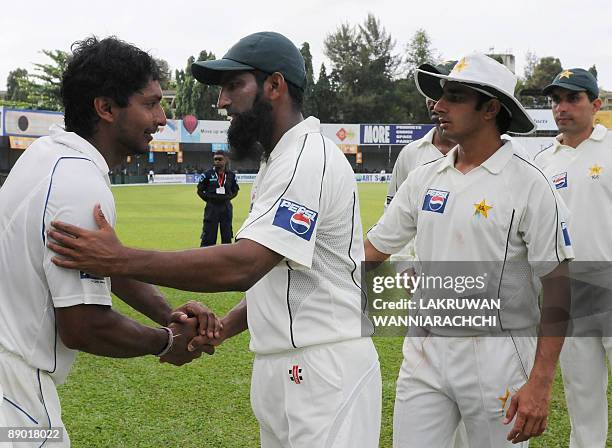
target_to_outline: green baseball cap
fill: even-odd
[[[444,75],[448,75],[456,64],[458,61],[445,61],[436,65],[427,63],[420,65],[418,68],[428,72]]]
[[[599,90],[596,79],[589,71],[579,68],[574,68],[572,69],[564,70],[555,76],[554,81],[543,89],[543,93],[547,95],[551,93],[553,89],[558,87],[574,91],[585,91],[590,93],[595,96],[599,96]]]
[[[286,37],[276,32],[258,32],[242,38],[224,55],[222,59],[199,61],[193,63],[191,67],[193,75],[200,82],[211,85],[219,85],[224,73],[230,71],[246,71],[259,70],[266,73],[280,72],[286,80],[303,90],[306,82],[305,62],[298,48]]]

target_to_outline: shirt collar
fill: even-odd
[[[509,161],[515,152],[511,140],[501,140],[505,143],[486,160],[480,165],[482,167],[491,173],[496,174],[500,173]],[[454,168],[459,147],[459,144],[450,151],[444,159],[443,158],[437,171],[439,173],[448,168]]]
[[[293,146],[294,142],[307,133],[320,132],[320,122],[317,118],[310,116],[299,123],[287,131],[285,133],[278,142],[271,153],[269,159],[271,160],[277,157],[287,148]]]
[[[589,139],[597,141],[601,141],[606,137],[608,130],[606,127],[600,124],[596,124],[594,127],[593,131],[590,136]]]
[[[97,149],[87,141],[75,133],[66,131],[60,126],[55,124],[50,127],[50,137],[56,142],[64,145],[82,154],[93,161],[93,162],[104,175],[108,175],[109,169],[107,162]]]
[[[606,137],[608,130],[606,127],[600,124],[596,124],[593,129],[591,134],[587,140],[592,140],[597,142],[601,141]],[[555,152],[558,151],[561,146],[565,146],[561,141],[563,137],[563,134],[560,134],[555,137],[553,144],[553,149]]]
[[[418,142],[418,146],[420,147],[427,144],[433,144],[433,139],[436,131],[436,127],[434,125],[426,134],[426,135],[421,138]]]

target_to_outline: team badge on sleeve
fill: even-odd
[[[426,193],[422,208],[422,210],[434,212],[443,214],[450,193],[446,191],[439,190],[433,189],[428,189]]]
[[[552,179],[553,185],[554,185],[556,189],[566,188],[568,186],[567,177],[567,172],[565,172],[553,176]]]
[[[563,234],[564,244],[566,246],[571,246],[571,242],[569,232],[567,226],[568,225],[564,222],[561,222],[562,236]]]
[[[318,213],[294,202],[285,199],[281,199],[272,224],[276,226],[284,229],[310,242],[310,240],[316,224]]]

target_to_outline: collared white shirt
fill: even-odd
[[[321,134],[319,120],[309,117],[285,133],[272,152],[267,162],[262,163],[252,189],[250,214],[235,238],[253,240],[282,255],[284,259],[247,292],[248,323],[251,336],[250,349],[257,353],[277,353],[301,347],[361,337],[361,316],[360,263],[364,258],[362,234],[358,197],[354,174],[342,151],[330,140]]]
[[[537,278],[546,275],[562,261],[574,257],[566,225],[567,219],[564,207],[559,201],[554,190],[542,172],[533,164],[517,153],[512,141],[505,141],[502,147],[478,167],[465,174],[454,168],[458,147],[452,149],[446,157],[417,168],[411,172],[380,221],[368,234],[368,239],[378,251],[389,254],[398,253],[411,238],[416,237],[416,253],[419,260],[437,262],[461,261],[468,262],[499,262],[519,268],[522,261],[530,270],[521,278],[503,271],[499,280],[499,296],[504,302],[501,318],[503,328],[510,329],[528,328],[538,323],[539,315],[537,296],[540,286]]]
[[[31,145],[18,160],[0,191],[0,345],[5,349],[23,358],[30,366],[50,373],[58,385],[64,380],[77,353],[67,348],[57,334],[54,309],[82,304],[111,305],[110,279],[100,279],[81,272],[57,267],[50,261],[55,254],[45,247],[51,220],[59,220],[90,229],[96,229],[93,213],[94,204],[99,203],[112,226],[115,221],[115,209],[108,176],[108,167],[102,155],[88,142],[75,134],[53,125],[50,136],[40,138]]]
[[[550,147],[539,153],[534,160],[539,165],[555,187],[558,194],[562,197],[572,214],[569,226],[571,234],[574,238],[572,242],[576,256],[576,261],[612,261],[612,239],[611,235],[612,223],[612,133],[598,123],[590,136],[575,148],[570,147],[561,143],[562,135],[557,136]]]
[[[419,166],[445,156],[443,155],[433,143],[436,130],[434,126],[425,136],[404,146],[400,152],[394,166],[391,179],[389,183],[385,204],[385,210],[389,206],[401,184],[405,181],[409,173]],[[395,266],[400,273],[413,265],[410,263],[416,259],[416,251],[414,239],[411,239],[401,251],[391,256],[391,261],[399,263]]]
[[[394,166],[391,179],[389,183],[385,206],[387,208],[401,185],[405,180],[410,172],[417,167],[442,157],[445,157],[433,143],[433,139],[437,128],[433,127],[425,136],[404,146],[400,152]]]

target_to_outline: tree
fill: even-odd
[[[540,59],[533,69],[531,76],[525,78],[525,88],[532,89],[542,89],[546,86],[551,83],[555,76],[562,71],[562,65],[559,59],[554,57],[545,57]]]
[[[42,53],[51,59],[52,63],[42,64],[38,63],[34,64],[37,73],[33,74],[32,77],[39,82],[33,81],[32,91],[27,100],[40,109],[58,111],[63,110],[63,106],[60,93],[60,88],[63,74],[66,68],[70,54],[62,50],[42,50]]]
[[[334,122],[338,121],[338,111],[337,94],[333,87],[332,83],[328,77],[325,65],[321,63],[321,66],[318,79],[313,89],[313,105],[316,110],[316,115],[320,120],[322,122]]]
[[[429,115],[425,105],[425,99],[416,87],[414,76],[416,69],[421,65],[425,63],[436,64],[440,63],[440,58],[432,47],[430,37],[424,29],[418,29],[413,35],[411,41],[406,45],[405,68],[406,77],[395,82],[394,89],[395,91],[394,96],[395,98],[393,114],[396,122],[429,123],[430,121]]]
[[[406,49],[405,63],[408,75],[408,77],[412,77],[416,69],[421,65],[425,63],[435,64],[439,63],[440,58],[436,55],[435,51],[431,46],[431,40],[425,29],[418,29],[414,34],[410,42],[407,44]]]
[[[333,33],[327,36],[324,42],[325,52],[332,64],[331,78],[337,80],[337,99],[339,107],[338,118],[348,122],[388,121],[391,117],[390,101],[393,101],[393,78],[396,76],[400,58],[392,53],[395,44],[391,37],[372,14],[369,14],[363,24],[356,27],[344,23]]]
[[[36,109],[59,111],[63,109],[60,93],[60,89],[62,77],[68,62],[69,53],[61,50],[42,50],[42,53],[51,59],[51,63],[38,63],[34,64],[36,72],[30,75],[25,69],[17,69],[11,72],[7,81],[7,100],[2,103],[18,107]]]
[[[7,80],[7,88],[6,99],[10,101],[23,102],[27,101],[28,93],[27,89],[28,73],[26,69],[18,68],[17,69],[10,71]]]
[[[216,105],[219,93],[219,87],[206,85],[199,82],[193,77],[191,70],[191,66],[196,59],[191,55],[188,60],[185,70],[176,70],[176,77],[177,89],[175,101],[175,117],[181,118],[187,115],[193,115],[200,119],[219,120]],[[198,60],[212,60],[216,59],[215,55],[204,50],[200,52]]]
[[[315,104],[314,95],[315,82],[314,82],[312,58],[310,47],[308,42],[304,42],[300,50],[305,62],[306,78],[306,84],[304,91],[303,114],[307,116],[313,115],[318,117],[318,111]]]
[[[159,82],[162,90],[169,90],[172,79],[171,81],[171,72],[167,61],[163,59],[159,58],[154,59],[158,67],[160,73],[160,77]]]
[[[546,97],[541,94],[542,89],[552,82],[555,76],[562,71],[562,66],[559,58],[549,57],[538,59],[535,54],[528,52],[526,58],[525,77],[517,83],[517,92],[523,92],[519,99],[524,106],[528,108],[542,108],[548,106],[548,101]]]

